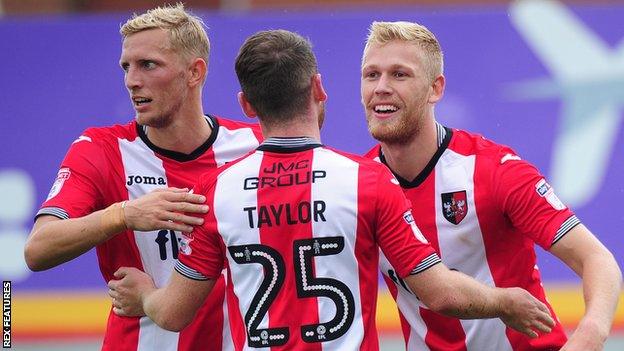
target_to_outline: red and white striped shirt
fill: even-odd
[[[376,162],[330,149],[309,138],[271,138],[264,142],[255,153],[203,176],[193,192],[206,195],[212,211],[206,215],[204,225],[185,235],[176,271],[191,279],[213,279],[219,276],[225,264],[228,270],[227,292],[231,326],[236,350],[269,346],[274,350],[375,350],[379,348],[375,323],[379,247],[398,270],[399,277],[415,274],[441,261],[426,241],[417,239],[409,205],[395,179],[387,168]]]
[[[462,272],[489,286],[506,287],[522,287],[548,305],[541,282],[534,249],[535,243],[547,250],[580,221],[556,196],[551,188],[536,168],[518,157],[513,150],[464,131],[447,129],[438,125],[439,149],[421,174],[412,181],[398,178],[407,197],[412,203],[416,223],[448,267]],[[390,263],[382,257],[379,265],[399,308],[403,330],[408,350],[479,350],[558,350],[567,340],[559,321],[551,333],[532,339],[506,327],[499,319],[461,320],[443,316],[427,309],[396,275]],[[379,144],[365,155],[385,162]]]
[[[71,145],[48,197],[36,215],[53,215],[61,219],[78,218],[107,207],[116,202],[135,199],[157,188],[170,187],[191,188],[203,173],[242,156],[255,149],[261,140],[261,132],[258,125],[207,116],[206,120],[213,128],[211,136],[197,149],[188,155],[162,149],[152,144],[145,134],[144,128],[134,122],[109,127],[88,129]],[[219,279],[214,290],[191,325],[178,334],[160,328],[147,317],[137,318],[120,317],[110,311],[102,350],[227,350],[232,349],[224,300],[224,279]],[[177,258],[180,234],[173,231],[159,230],[148,232],[136,232],[128,230],[97,246],[96,250],[102,275],[106,282],[114,278],[113,273],[121,266],[136,267],[148,273],[158,287],[164,286],[168,281]]]

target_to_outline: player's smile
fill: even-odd
[[[374,117],[381,120],[385,120],[390,118],[396,115],[396,114],[400,109],[397,105],[389,103],[383,103],[379,104],[375,104],[372,109]]]

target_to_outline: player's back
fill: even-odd
[[[392,175],[378,163],[334,151],[308,139],[279,139],[265,141],[256,152],[202,179],[197,189],[207,196],[213,218],[207,218],[204,232],[194,232],[186,257],[179,259],[182,263],[203,273],[202,264],[192,260],[197,250],[211,256],[202,242],[204,236],[209,238],[206,244],[225,254],[230,275],[229,294],[232,331],[237,349],[247,347],[276,347],[280,349],[329,349],[343,350],[378,349],[378,341],[374,323],[377,286],[378,243],[387,249],[395,262],[404,268],[402,275],[407,274],[433,252],[428,246],[416,240],[404,216],[408,206],[398,186],[391,183]],[[387,185],[397,189],[389,194],[395,207],[387,206],[379,201]],[[208,276],[214,275],[219,269],[218,264]],[[396,219],[386,221],[385,214]],[[415,254],[414,247],[422,249]],[[388,184],[380,184],[383,178]]]

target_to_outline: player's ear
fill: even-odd
[[[326,101],[328,97],[327,93],[325,91],[324,87],[323,87],[320,73],[317,73],[312,77],[311,82],[312,92],[315,100],[318,101]]]
[[[247,117],[251,118],[255,118],[257,117],[257,113],[255,110],[246,98],[243,92],[239,92],[237,96],[238,100],[243,112]]]
[[[189,68],[190,73],[189,84],[191,86],[195,86],[203,84],[207,75],[207,68],[208,70],[207,64],[205,60],[201,58],[195,58],[192,62]]]
[[[445,79],[444,75],[440,74],[434,80],[431,86],[432,89],[431,94],[429,97],[429,103],[433,103],[434,104],[441,100],[444,94],[445,86]]]

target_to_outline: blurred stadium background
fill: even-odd
[[[419,22],[429,27],[439,38],[446,56],[447,94],[436,110],[437,118],[446,125],[472,130],[511,147],[546,173],[561,198],[572,207],[588,227],[609,247],[623,267],[624,189],[624,131],[622,120],[624,116],[624,1],[580,1],[414,0],[374,1],[338,0],[187,0],[186,4],[208,24],[212,45],[210,71],[205,92],[205,112],[243,120],[235,97],[238,87],[233,68],[234,56],[245,38],[259,29],[282,28],[296,31],[312,40],[329,96],[323,142],[351,152],[362,153],[374,144],[365,127],[359,94],[359,64],[368,25],[374,20],[405,20]],[[0,0],[0,124],[0,277],[13,282],[13,347],[22,350],[98,350],[110,306],[93,251],[65,265],[40,273],[29,272],[21,254],[37,208],[45,198],[68,146],[86,127],[128,122],[134,115],[117,64],[120,52],[119,26],[132,14],[164,3],[150,0]],[[572,331],[584,310],[581,288],[574,273],[539,248],[539,265],[550,300],[564,325]],[[395,307],[382,282],[378,315],[383,351],[403,348]],[[607,350],[624,350],[624,302],[620,304]]]

